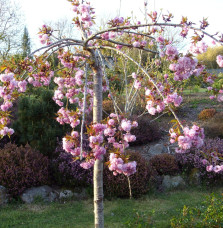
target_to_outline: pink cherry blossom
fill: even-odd
[[[217,63],[219,66],[219,67],[223,67],[223,56],[222,55],[218,55],[216,59]]]
[[[124,131],[129,132],[130,131],[132,126],[131,127],[131,122],[128,120],[122,120],[121,125],[121,127]]]

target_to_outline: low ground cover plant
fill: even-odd
[[[187,205],[184,206],[179,216],[173,217],[171,220],[171,227],[176,228],[198,227],[202,227],[207,228],[211,227],[215,228],[219,228],[223,227],[223,195],[215,195],[211,195],[206,197],[206,199],[202,204],[195,207],[185,206]]]

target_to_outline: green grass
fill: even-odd
[[[209,98],[205,99],[207,98],[195,98],[188,100],[187,104],[188,103],[190,106],[192,108],[196,108],[199,107],[197,106],[201,104],[212,105],[216,105],[219,103],[215,100],[210,100]]]
[[[153,227],[162,227],[160,228],[170,227],[169,222],[172,217],[177,215],[184,205],[191,206],[195,206],[204,201],[206,195],[214,191],[216,193],[221,193],[223,189],[219,187],[213,190],[196,189],[180,190],[164,193],[156,193],[144,196],[142,198],[130,200],[128,199],[114,199],[110,201],[105,200],[104,204],[105,222],[105,227],[110,228],[114,228],[125,227],[124,224],[135,216],[136,212],[142,213],[151,218],[153,222]],[[3,228],[14,227],[39,228],[37,227],[46,228],[67,228],[71,227],[84,228],[93,227],[94,220],[93,209],[93,204],[92,200],[88,200],[84,201],[70,201],[63,203],[58,202],[49,204],[39,203],[28,205],[19,203],[10,204],[0,208],[0,227]]]
[[[183,92],[184,95],[188,95],[198,93],[203,93],[207,92],[207,89],[205,88],[193,88],[189,89],[184,89]]]

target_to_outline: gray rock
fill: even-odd
[[[149,152],[150,155],[151,153],[151,156],[158,155],[158,154],[167,153],[168,152],[166,147],[162,144],[157,144],[155,145],[150,147]]]
[[[21,196],[22,201],[29,204],[33,202],[36,198],[40,197],[43,201],[48,202],[52,202],[57,198],[57,194],[55,192],[54,193],[52,188],[46,185],[44,186],[37,187],[33,187],[31,188],[26,190]]]
[[[64,190],[62,191],[61,191],[59,195],[59,199],[65,199],[70,198],[74,196],[73,192],[70,190]]]
[[[8,198],[7,191],[5,187],[0,185],[0,205],[2,205],[8,202]]]
[[[181,176],[173,176],[165,175],[163,179],[162,186],[165,189],[170,189],[175,188],[182,187],[186,186],[186,184],[184,180]]]

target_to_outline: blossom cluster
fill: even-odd
[[[51,27],[44,25],[43,25],[39,32],[39,36],[41,44],[45,44],[49,45],[53,43],[52,42],[50,39],[50,35],[51,36],[53,31],[52,31]]]
[[[138,77],[138,76],[134,71],[132,74],[132,78],[135,79],[134,82],[133,87],[134,85],[134,88],[138,90],[139,89],[142,87],[141,81],[137,79]]]
[[[203,41],[199,41],[201,42],[193,43],[191,45],[189,51],[193,54],[201,54],[207,51],[208,45]]]
[[[11,135],[14,133],[14,129],[9,128],[5,126],[10,123],[9,114],[9,110],[13,105],[13,101],[18,97],[19,93],[22,93],[26,91],[27,82],[26,80],[22,80],[20,81],[15,79],[14,74],[15,73],[8,72],[0,75],[0,84],[1,82],[0,91],[0,96],[3,100],[3,102],[0,107],[1,116],[0,121],[0,135],[3,136],[7,135]]]
[[[59,123],[63,125],[64,124],[68,124],[73,128],[74,128],[78,125],[80,124],[79,116],[78,116],[76,112],[72,111],[68,110],[70,109],[66,109],[63,107],[61,108],[60,108],[58,112],[57,111],[58,117],[56,119]]]
[[[175,152],[180,153],[184,153],[186,152],[193,147],[195,148],[199,148],[203,145],[204,141],[204,132],[203,128],[201,128],[195,125],[193,125],[191,129],[188,127],[184,127],[183,130],[183,134],[181,134],[179,135],[172,127],[169,132],[170,134],[170,142],[173,143],[178,142],[179,149],[178,147]]]
[[[77,17],[75,21],[76,25],[78,26],[82,25],[84,29],[86,29],[90,28],[93,24],[94,15],[95,13],[93,9],[90,5],[90,3],[82,4],[81,4],[78,2],[73,4],[73,12],[75,12]]]
[[[216,61],[219,66],[219,67],[223,67],[223,56],[222,55],[218,55],[216,58]]]
[[[118,174],[123,174],[127,176],[129,176],[135,173],[136,171],[136,167],[137,163],[134,161],[126,163],[124,163],[123,159],[119,157],[117,157],[117,155],[113,153],[111,153],[109,159],[110,164],[109,166],[109,170],[112,171],[115,176]]]
[[[67,68],[72,69],[77,65],[77,63],[85,59],[82,57],[73,55],[70,51],[66,51],[60,50],[58,54],[58,58],[63,66]]]
[[[122,167],[119,165],[118,171],[114,168],[116,167],[114,164],[115,160],[109,161],[109,169],[113,171],[114,175],[121,173],[128,176],[132,174],[136,171],[136,162],[128,162],[128,158],[125,158],[124,151],[129,145],[128,143],[136,140],[136,137],[129,132],[133,127],[137,127],[138,125],[136,121],[130,121],[122,117],[112,113],[107,120],[106,123],[98,123],[90,125],[88,132],[88,136],[90,151],[82,151],[82,157],[86,159],[80,163],[81,167],[85,169],[88,169],[93,166],[96,160],[101,160],[108,150],[115,152],[115,157],[122,163]],[[63,138],[63,149],[67,152],[72,154],[77,160],[80,156],[81,151],[80,144],[80,137],[78,132],[73,130],[70,134]],[[77,116],[76,117],[74,111],[72,117],[72,112],[65,108],[61,108],[58,112],[58,116],[57,121],[62,124],[66,123],[71,125],[74,129],[80,122]],[[120,131],[124,133],[119,134]]]
[[[135,121],[131,121],[116,115],[116,114],[112,113],[109,117],[107,123],[107,127],[104,132],[105,136],[108,136],[107,140],[109,145],[110,151],[114,151],[114,153],[110,153],[109,160],[109,170],[113,171],[114,176],[115,175],[120,174],[125,174],[123,175],[129,176],[135,173],[136,171],[136,167],[137,163],[135,161],[129,162],[124,153],[125,149],[125,148],[129,147],[129,142],[132,142],[136,140],[136,137],[130,133],[131,129],[138,126],[138,123]],[[118,141],[118,137],[114,135],[117,131],[118,130],[122,132],[120,141]],[[120,121],[120,125],[118,124]]]
[[[168,105],[172,103],[177,107],[180,105],[183,99],[182,97],[175,92],[173,93],[172,94],[170,90],[166,91],[164,91],[164,86],[162,83],[158,83],[157,86],[159,90],[159,92],[158,93],[156,88],[151,89],[147,89],[146,87],[145,94],[147,103],[146,108],[151,115],[155,115],[156,113],[160,113],[165,109],[166,105]],[[165,76],[164,74],[164,78],[166,78],[168,77],[167,73]],[[164,98],[163,99],[159,99],[161,98],[161,94]],[[169,85],[167,81],[166,83],[168,85]]]
[[[64,104],[63,99],[66,97],[68,101],[72,104],[77,104],[78,106],[78,114],[81,114],[84,110],[84,98],[79,96],[79,95],[84,93],[84,91],[83,76],[85,72],[79,68],[73,68],[72,73],[68,70],[69,71],[65,70],[63,71],[63,75],[60,77],[56,77],[55,76],[54,81],[58,86],[58,87],[54,92],[53,100],[60,106],[64,106]],[[86,93],[88,95],[88,99],[87,99],[85,112],[87,113],[91,112],[93,105],[93,90],[89,88],[87,88]],[[88,82],[88,86],[89,86],[93,83],[92,82]]]
[[[170,60],[174,60],[178,55],[179,54],[177,48],[170,44],[166,46],[166,50],[165,53],[167,56],[169,61]]]
[[[194,59],[190,57],[184,56],[186,57],[180,57],[177,62],[178,63],[174,63],[170,64],[169,69],[172,71],[174,71],[174,80],[177,81],[181,81],[189,78],[194,72],[196,68],[198,62],[197,59]]]
[[[175,92],[176,93],[168,94],[167,96],[164,100],[164,103],[166,104],[175,103],[173,104],[177,107],[179,107],[183,100],[183,98]]]
[[[28,78],[28,82],[34,86],[34,87],[47,86],[50,84],[51,80],[54,75],[54,71],[51,70],[51,66],[49,62],[47,61],[38,64],[38,72],[36,73],[30,74]]]
[[[137,127],[138,125],[139,124],[135,121],[131,121],[126,119],[119,115],[118,117],[115,113],[111,113],[108,120],[106,125],[106,129],[104,131],[104,135],[108,137],[107,138],[108,144],[113,147],[113,150],[117,151],[117,149],[120,153],[124,153],[124,149],[128,147],[129,147],[129,142],[132,142],[136,140],[136,137],[130,133],[131,129]],[[121,138],[115,137],[115,134],[118,134],[118,132],[121,132]],[[120,125],[119,123],[120,121]]]

